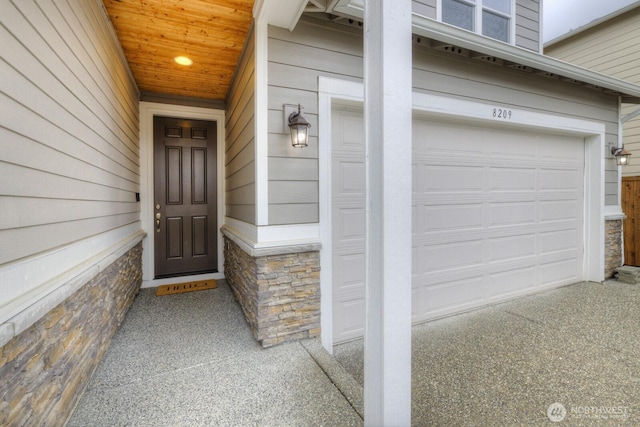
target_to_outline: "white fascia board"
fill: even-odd
[[[508,44],[468,31],[413,13],[412,18],[412,30],[414,34],[498,58],[577,81],[621,93],[625,98],[624,102],[635,103],[640,103],[640,86],[567,63],[532,51]],[[333,10],[363,20],[364,0],[340,0]]]
[[[335,12],[358,18],[359,19],[363,19],[364,15],[364,0],[339,0],[332,9],[332,12]]]
[[[614,91],[635,98],[640,97],[640,86],[573,65],[532,51],[508,44],[445,24],[419,15],[413,14],[413,30],[415,34],[495,57],[542,71]]]
[[[254,5],[253,14],[254,18],[259,19],[267,24],[276,26],[293,31],[305,8],[309,0],[257,0]]]

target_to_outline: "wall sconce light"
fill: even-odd
[[[616,165],[621,166],[628,165],[631,157],[631,153],[624,149],[624,146],[620,147],[615,147],[612,142],[608,145],[610,146],[611,153],[616,159]]]
[[[291,142],[293,147],[300,148],[308,146],[309,130],[311,126],[307,120],[302,116],[300,103],[298,105],[297,113],[295,110],[288,115],[287,124],[289,128],[291,137]]]

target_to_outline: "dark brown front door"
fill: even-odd
[[[155,253],[155,278],[217,271],[217,240],[216,153],[216,122],[203,121],[158,117],[154,117],[154,160],[155,186],[154,213]]]

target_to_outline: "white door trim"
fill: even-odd
[[[418,92],[413,92],[413,114],[451,119],[462,118],[467,123],[489,124],[542,131],[553,131],[557,133],[585,137],[585,175],[584,244],[585,248],[583,264],[585,280],[601,282],[604,278],[604,166],[605,127],[604,123],[578,119],[485,103]],[[364,96],[363,83],[323,77],[319,77],[319,146],[320,236],[322,245],[321,254],[321,340],[326,350],[332,353],[333,345],[332,275],[331,200],[331,113],[334,105],[362,103]],[[507,110],[507,118],[498,117],[500,109]]]
[[[140,141],[141,163],[140,167],[141,215],[142,229],[147,233],[143,243],[143,282],[142,287],[153,287],[176,282],[177,278],[161,279],[154,279],[154,240],[155,234],[152,218],[154,207],[153,127],[153,117],[158,116],[215,121],[217,125],[217,211],[218,225],[221,226],[225,216],[224,193],[224,153],[225,131],[225,112],[222,110],[147,102],[140,102]],[[218,226],[218,254],[218,273],[196,276],[200,279],[224,279],[223,260],[223,240],[222,235]],[[178,279],[185,282],[193,280],[194,276],[183,276]]]

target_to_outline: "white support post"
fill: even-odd
[[[364,406],[365,426],[411,425],[411,260],[412,122],[412,97],[411,0],[379,0],[365,2],[364,36],[365,125],[366,147],[367,205],[366,238],[366,301]]]

